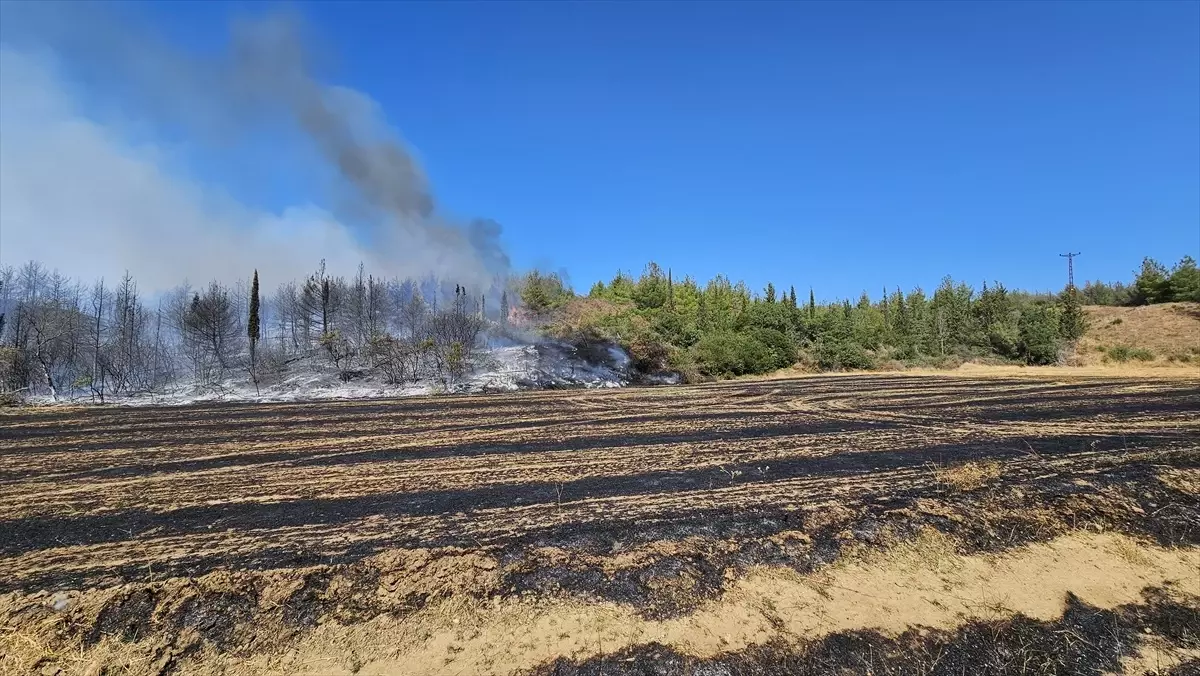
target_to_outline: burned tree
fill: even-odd
[[[203,294],[195,294],[184,316],[185,337],[194,352],[197,378],[202,381],[209,381],[218,369],[222,371],[227,368],[237,339],[237,321],[233,305],[227,290],[214,280]]]

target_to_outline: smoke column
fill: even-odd
[[[334,273],[363,259],[375,273],[441,277],[484,289],[507,274],[510,261],[500,244],[500,226],[491,220],[458,221],[440,210],[420,163],[382,117],[380,106],[364,93],[326,83],[317,74],[318,56],[299,16],[287,12],[232,20],[225,50],[202,57],[174,47],[137,21],[91,4],[29,6],[4,3],[0,33],[1,137],[26,141],[0,144],[0,187],[11,206],[0,205],[0,262],[13,265],[35,257],[70,274],[88,274],[70,269],[81,258],[99,271],[107,240],[124,243],[110,254],[137,276],[150,267],[187,272],[195,283],[226,274],[226,267],[266,268],[278,275],[299,277],[325,257]],[[159,127],[181,128],[203,143],[236,145],[265,129],[289,124],[310,146],[340,188],[335,208],[328,212],[308,205],[272,214],[230,200],[192,178],[181,178],[163,168],[159,148],[132,147],[118,132],[83,113],[71,100],[63,73],[82,73],[104,100],[115,101]],[[56,139],[65,154],[96,147],[86,158],[59,157],[77,169],[77,176],[38,170],[39,139],[45,152],[53,152]],[[96,241],[88,252],[71,252],[71,232],[52,249],[39,232],[83,227],[80,222],[90,223],[82,241]],[[132,191],[129,198],[106,200],[80,190],[80,184],[118,182],[124,171],[138,176],[102,192]],[[58,138],[86,127],[94,144]],[[49,100],[52,112],[29,105],[30,97]],[[274,271],[271,262],[248,260],[251,254],[279,259]],[[155,165],[128,168],[130,158]]]

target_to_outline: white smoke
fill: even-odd
[[[133,30],[90,15],[93,29],[84,34],[58,14],[21,22],[43,40],[22,40],[23,46],[0,45],[0,263],[15,265],[32,258],[84,280],[131,271],[146,290],[161,290],[183,281],[244,278],[256,267],[263,278],[277,282],[304,277],[323,258],[332,273],[350,273],[361,260],[376,274],[443,277],[482,288],[507,271],[508,260],[499,244],[499,226],[489,220],[460,225],[439,212],[421,167],[383,120],[378,104],[361,92],[324,84],[314,77],[299,22],[284,14],[234,23],[229,53],[208,60],[192,59],[147,37],[125,35]],[[207,185],[174,168],[180,163],[170,147],[129,141],[125,128],[88,117],[53,48],[67,40],[86,46],[82,52],[109,65],[130,85],[130,119],[169,119],[211,140],[210,131],[236,144],[264,124],[294,124],[346,187],[356,230],[325,208],[307,202],[273,213],[239,203],[215,185]]]

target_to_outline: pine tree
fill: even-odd
[[[1173,269],[1170,275],[1168,282],[1173,300],[1178,301],[1185,301],[1200,302],[1200,271],[1197,267],[1196,261],[1189,255],[1185,255]]]
[[[789,305],[793,310],[797,309],[797,298],[794,285],[791,285],[789,293]]]
[[[815,319],[816,309],[815,298],[814,293],[812,288],[810,286],[810,295],[808,307],[808,316],[810,320]]]
[[[882,310],[885,328],[891,328],[891,316],[887,290],[885,285],[882,292],[880,304],[880,309]]]
[[[1172,299],[1170,283],[1168,273],[1165,267],[1155,259],[1146,256],[1134,282],[1135,298],[1135,304],[1141,305],[1168,302]]]
[[[508,321],[510,308],[509,307],[509,302],[507,294],[507,290],[503,290],[500,302],[500,322],[501,326],[506,326]]]
[[[1083,336],[1086,329],[1086,320],[1081,307],[1076,289],[1073,285],[1069,285],[1061,297],[1060,334],[1067,342],[1074,342]]]
[[[776,302],[776,291],[773,283],[768,282],[765,291],[765,302],[772,304]]]

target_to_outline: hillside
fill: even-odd
[[[1132,307],[1087,306],[1088,329],[1079,346],[1078,355],[1085,364],[1110,363],[1131,360],[1157,364],[1188,363],[1200,366],[1200,303],[1178,302]]]

